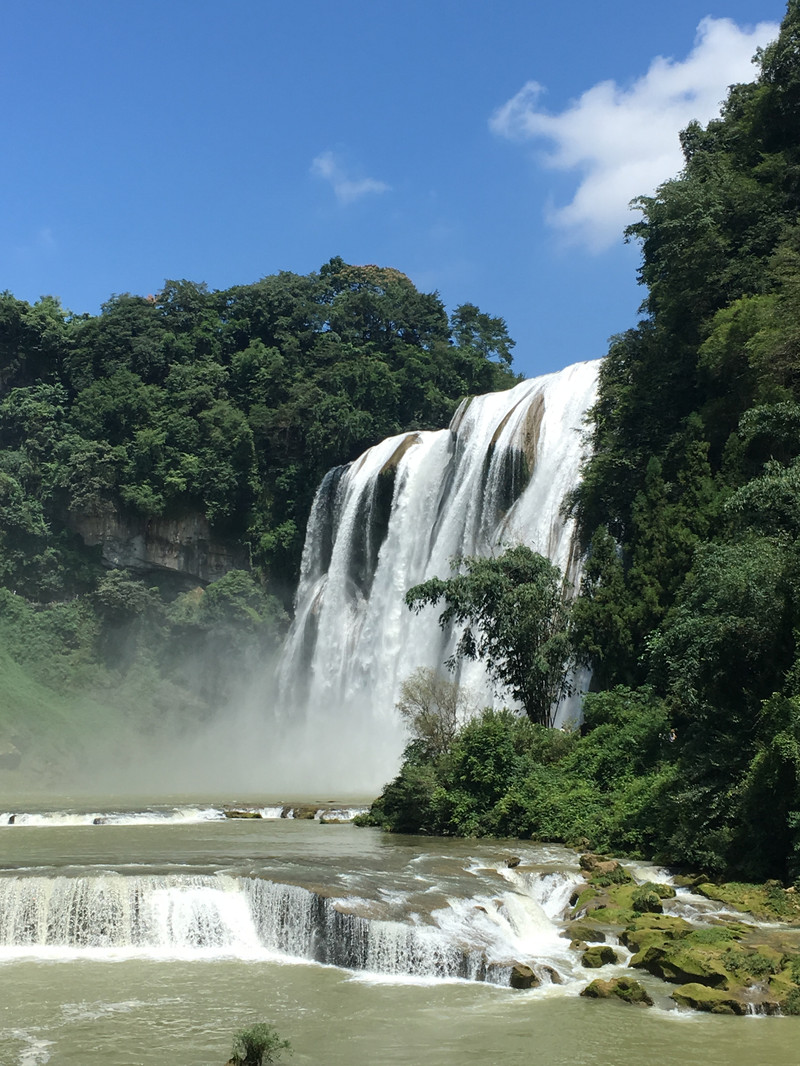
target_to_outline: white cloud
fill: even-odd
[[[684,163],[677,134],[694,118],[704,124],[717,116],[730,84],[752,81],[757,72],[751,61],[756,49],[778,36],[778,24],[764,22],[746,31],[728,19],[705,18],[700,22],[692,51],[683,62],[657,56],[646,73],[626,89],[609,80],[591,87],[559,114],[550,114],[540,105],[544,87],[532,80],[493,115],[489,127],[500,136],[522,141],[548,139],[554,148],[542,158],[549,168],[580,173],[580,182],[571,203],[547,210],[547,220],[571,242],[583,244],[598,252],[618,241],[625,226],[632,220],[628,206],[634,196],[651,194],[660,183],[677,173]]]
[[[384,182],[369,178],[356,179],[350,176],[333,151],[326,151],[315,158],[312,163],[311,170],[312,174],[330,182],[340,203],[345,204],[351,203],[366,195],[374,193],[382,193],[390,190],[390,186]]]

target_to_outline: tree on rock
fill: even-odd
[[[517,546],[494,558],[467,557],[454,559],[451,565],[455,575],[447,579],[434,578],[413,587],[405,594],[408,607],[418,613],[423,607],[444,600],[446,606],[439,618],[441,629],[456,625],[465,625],[454,655],[446,664],[452,668],[459,658],[482,660],[498,690],[505,690],[522,705],[531,722],[552,726],[556,705],[569,691],[568,673],[572,660],[569,620],[570,609],[562,576],[558,568],[541,555],[524,546]]]

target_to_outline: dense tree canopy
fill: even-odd
[[[573,625],[584,658],[594,666],[597,687],[650,684],[669,706],[677,737],[670,750],[681,786],[670,797],[665,853],[706,866],[780,876],[800,873],[799,809],[794,701],[800,694],[800,571],[798,565],[797,463],[800,451],[800,2],[790,0],[779,39],[755,57],[761,73],[753,84],[732,87],[720,118],[703,129],[695,122],[683,133],[684,171],[637,204],[642,218],[627,231],[642,247],[641,281],[647,286],[646,316],[638,326],[615,338],[601,371],[600,393],[590,419],[592,454],[574,504],[589,555]],[[761,840],[768,833],[783,843],[768,849]]]
[[[306,522],[316,488],[328,468],[344,464],[389,434],[445,426],[463,395],[512,386],[511,341],[503,322],[466,303],[450,320],[437,293],[420,293],[405,274],[387,267],[350,265],[336,257],[309,276],[283,272],[219,292],[186,280],[169,280],[155,296],[113,295],[96,316],[70,314],[51,296],[32,305],[0,293],[0,594],[0,636],[14,659],[49,683],[110,686],[137,673],[151,706],[189,707],[194,714],[226,702],[254,664],[271,652],[285,622],[284,609],[294,592]],[[205,518],[216,538],[250,569],[234,571],[206,588],[171,584],[164,572],[105,571],[97,549],[86,546],[78,532],[92,515],[98,523],[120,521],[140,530],[159,519]]]
[[[148,518],[198,511],[218,530],[247,544],[254,566],[287,592],[294,584],[306,520],[315,488],[328,468],[349,461],[383,437],[410,429],[442,427],[464,395],[510,386],[516,380],[509,370],[512,344],[503,322],[468,304],[456,309],[451,323],[437,294],[420,293],[403,273],[389,268],[348,265],[338,257],[306,277],[284,272],[220,292],[186,281],[168,281],[156,296],[111,296],[99,316],[72,316],[48,296],[32,307],[8,293],[0,295],[0,466],[13,541],[34,550],[36,538],[55,541],[66,513],[109,504]]]

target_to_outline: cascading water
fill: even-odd
[[[453,556],[489,554],[520,542],[550,557],[573,581],[577,572],[572,523],[561,514],[564,497],[577,483],[583,451],[582,420],[594,398],[599,363],[590,361],[520,384],[510,390],[464,400],[446,431],[410,433],[382,441],[346,468],[331,470],[319,488],[309,521],[293,626],[285,646],[280,675],[281,706],[290,708],[297,749],[334,751],[345,780],[378,786],[393,772],[403,741],[394,708],[402,682],[418,667],[439,668],[452,652],[458,634],[441,632],[433,608],[413,617],[403,602],[408,588],[432,576],[448,577]],[[480,663],[465,663],[458,678],[485,704],[495,696]],[[575,712],[563,707],[559,722]]]
[[[511,963],[522,953],[534,966],[544,959],[546,973],[554,962],[567,972],[575,965],[555,923],[561,912],[550,919],[534,896],[512,891],[499,896],[454,900],[431,915],[432,924],[372,919],[346,909],[345,902],[299,886],[262,879],[218,874],[129,875],[107,873],[90,876],[17,876],[0,878],[0,960],[33,955],[40,958],[87,957],[209,958],[230,957],[249,959],[288,957],[395,977],[453,978],[508,984]],[[560,875],[558,899],[574,885],[574,875]],[[543,892],[553,893],[544,881]]]

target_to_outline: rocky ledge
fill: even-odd
[[[588,970],[621,960],[607,942],[616,942],[632,953],[628,966],[676,987],[670,997],[681,1007],[720,1014],[800,1014],[800,903],[794,890],[771,881],[763,885],[715,884],[699,878],[682,880],[690,890],[721,905],[699,925],[669,911],[676,894],[674,886],[652,882],[637,885],[620,863],[607,857],[588,854],[579,859],[586,883],[573,894],[571,919],[563,934],[582,952],[582,963]],[[624,976],[593,981],[581,993],[588,998],[615,999],[647,1006],[653,1000],[639,983]]]

